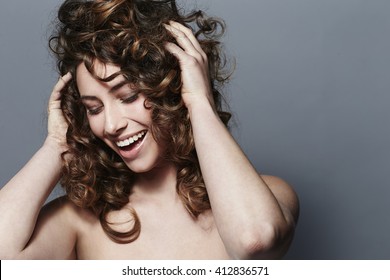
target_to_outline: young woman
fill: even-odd
[[[298,203],[296,195],[288,184],[276,177],[259,175],[230,134],[226,127],[230,114],[221,111],[220,87],[227,78],[224,74],[224,62],[217,38],[224,29],[220,21],[207,17],[200,11],[182,16],[174,0],[140,0],[86,1],[66,0],[60,8],[58,29],[51,40],[51,48],[57,56],[61,77],[55,86],[49,101],[48,135],[43,145],[26,165],[0,192],[0,259],[218,259],[281,258],[291,242],[298,215]],[[42,207],[48,196],[60,178],[68,196],[57,199]]]

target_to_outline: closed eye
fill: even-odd
[[[123,99],[121,99],[121,102],[126,103],[131,103],[135,101],[138,97],[138,94],[135,94],[127,98]]]
[[[102,106],[95,108],[86,108],[88,115],[95,115],[99,114],[102,110]]]
[[[104,106],[103,105],[95,96],[81,96],[79,100],[81,106],[82,105],[83,105],[88,115],[95,115],[99,114],[102,110]]]

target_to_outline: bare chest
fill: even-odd
[[[104,232],[98,220],[86,224],[80,233],[77,248],[77,254],[79,259],[185,259],[227,259],[229,258],[214,222],[212,216],[202,216],[196,221],[184,214],[178,214],[174,216],[154,215],[142,215],[142,212],[140,216],[141,224],[141,233],[137,240],[128,244],[119,244],[109,239]]]

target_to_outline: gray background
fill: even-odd
[[[286,259],[390,259],[389,183],[390,151],[389,110],[390,92],[390,0],[239,0],[216,0],[212,1],[198,0],[198,7],[207,9],[209,14],[223,17],[229,26],[225,39],[228,53],[236,58],[237,68],[228,90],[228,98],[235,116],[234,134],[248,156],[260,172],[280,176],[292,185],[300,196],[301,214],[294,241]],[[51,23],[60,0],[17,0],[8,2],[0,8],[0,108],[1,154],[0,186],[4,185],[22,166],[42,144],[46,131],[46,105],[48,96],[57,77],[53,61],[47,50],[47,39]],[[59,195],[58,191],[51,197]]]

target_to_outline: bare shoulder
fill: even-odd
[[[18,257],[20,259],[73,259],[77,258],[76,248],[78,232],[89,219],[93,219],[93,215],[86,210],[79,208],[65,197],[60,197],[46,204],[40,211],[34,231],[27,245]]]
[[[61,196],[47,203],[43,208],[46,211],[67,211],[74,210],[72,209],[76,206],[66,197],[68,196]]]
[[[299,214],[299,200],[297,195],[292,186],[284,180],[278,177],[269,175],[261,175],[261,177],[275,196],[282,208],[287,208],[293,217],[296,224]]]
[[[77,206],[65,196],[60,197],[55,199],[46,204],[42,209],[41,214],[42,218],[57,217],[64,220],[69,221],[74,225],[77,226],[77,222],[80,222],[95,218],[91,211],[82,208]]]

